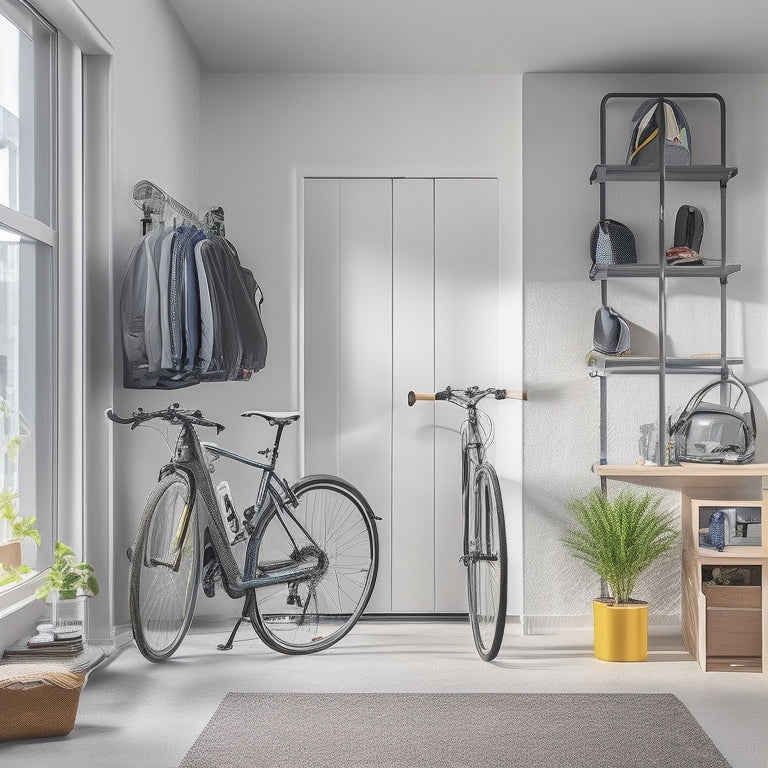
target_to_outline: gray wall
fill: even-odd
[[[588,185],[589,173],[599,160],[598,115],[603,94],[620,91],[716,91],[725,97],[728,119],[727,163],[740,169],[728,188],[728,257],[744,266],[729,282],[729,353],[744,356],[746,364],[740,372],[759,400],[766,403],[768,358],[762,332],[768,315],[765,270],[766,237],[765,208],[768,159],[761,136],[766,120],[766,75],[721,75],[671,76],[531,74],[523,76],[523,167],[525,382],[531,397],[524,426],[525,616],[529,630],[569,624],[585,624],[599,587],[593,574],[566,554],[558,541],[567,522],[564,502],[599,484],[589,468],[599,459],[598,381],[588,376],[584,355],[591,349],[594,315],[600,304],[600,285],[589,280],[588,236],[599,215],[598,187]],[[671,355],[719,351],[719,286],[717,280],[672,281],[667,315]],[[657,419],[657,381],[647,376],[609,380],[609,463],[635,463],[640,424]],[[611,185],[607,215],[627,224],[636,235],[640,260],[657,258],[658,185]],[[631,322],[634,353],[655,354],[657,327],[656,281],[610,281],[609,302]],[[637,597],[651,599],[651,621],[675,620],[679,615],[680,559],[676,552],[654,566],[638,587]],[[679,204],[697,203],[705,214],[704,256],[719,243],[719,196],[716,185],[670,185],[665,215],[670,228]],[[713,108],[692,106],[685,112],[692,124],[694,162],[717,162],[718,132],[710,125],[719,115]],[[666,405],[679,407],[710,377],[679,376],[670,381]],[[609,126],[617,137],[609,146],[609,162],[624,163],[631,112],[620,112]],[[766,434],[764,409],[759,405],[758,434]],[[679,508],[679,495],[666,493],[669,508]],[[758,442],[758,461],[766,459],[764,438]]]

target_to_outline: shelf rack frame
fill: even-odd
[[[659,214],[658,219],[658,265],[623,265],[594,267],[590,277],[601,282],[601,300],[603,305],[608,305],[608,277],[656,277],[658,284],[658,358],[645,365],[605,366],[592,372],[599,377],[600,401],[600,465],[607,465],[607,373],[655,373],[658,377],[658,436],[657,455],[661,464],[667,464],[666,377],[668,373],[702,372],[701,361],[686,364],[682,359],[669,360],[667,353],[667,281],[671,278],[700,277],[718,277],[720,285],[720,353],[718,358],[709,362],[723,381],[728,378],[730,367],[743,361],[727,356],[726,300],[728,276],[740,269],[740,265],[727,263],[726,246],[726,184],[738,173],[738,169],[726,166],[726,109],[724,100],[719,93],[685,92],[611,92],[603,97],[600,107],[600,162],[593,170],[589,181],[599,183],[600,221],[607,218],[607,182],[612,181],[658,181]],[[717,101],[720,115],[720,165],[666,166],[663,145],[659,155],[658,167],[619,165],[607,165],[607,109],[610,102],[619,99],[643,100],[657,99],[660,106],[659,140],[666,135],[665,100],[706,99]],[[665,225],[665,195],[667,181],[718,182],[720,189],[720,260],[701,267],[675,267],[666,265]]]

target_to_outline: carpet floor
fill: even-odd
[[[727,762],[684,705],[672,694],[358,694],[294,694],[228,693],[179,768],[250,768],[254,765],[311,765],[315,768],[365,768],[385,765],[391,768],[466,768],[471,765],[492,768],[575,768],[601,766],[616,768],[692,766],[699,768],[730,768]]]

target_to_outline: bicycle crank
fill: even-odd
[[[495,562],[499,559],[497,554],[493,554],[471,553],[473,554],[461,556],[458,561],[465,566],[469,566],[470,563],[481,561],[486,561]]]

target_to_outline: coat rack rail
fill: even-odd
[[[133,190],[133,202],[143,211],[142,226],[142,231],[145,235],[152,223],[152,215],[158,216],[162,220],[166,213],[166,209],[169,209],[184,219],[196,225],[209,234],[213,235],[224,236],[224,213],[223,208],[219,206],[209,209],[201,220],[193,211],[179,202],[154,183],[146,179],[135,183]]]

